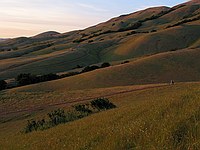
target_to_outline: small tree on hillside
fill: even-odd
[[[101,67],[102,68],[110,67],[111,66],[110,63],[106,62],[102,64]]]
[[[0,90],[2,90],[6,89],[7,85],[7,82],[3,81],[5,80],[0,80]]]
[[[17,81],[19,85],[26,85],[34,83],[35,83],[39,82],[37,81],[37,77],[34,75],[32,75],[29,73],[25,74],[21,74],[17,76],[16,81]]]
[[[115,108],[117,107],[106,98],[98,98],[98,99],[91,101],[91,105],[93,108],[98,110],[98,111],[110,109]]]

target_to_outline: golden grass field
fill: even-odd
[[[12,81],[19,73],[29,73],[37,75],[52,73],[62,74],[67,72],[80,71],[88,65],[99,65],[105,62],[109,62],[112,66],[64,78],[0,91],[0,150],[27,150],[46,149],[87,150],[92,149],[103,150],[127,150],[199,150],[200,144],[200,29],[200,4],[199,0],[194,0],[176,6],[171,8],[167,7],[155,7],[114,18],[108,21],[86,29],[74,31],[66,33],[48,32],[42,33],[36,36],[27,38],[23,37],[7,40],[0,43],[0,80]],[[73,105],[87,102],[101,97],[107,98],[117,106],[117,108],[93,114],[87,117],[42,131],[33,132],[26,134],[21,132],[29,119],[42,119],[48,112],[61,108],[65,110],[71,110]],[[170,80],[175,80],[175,85],[169,85]],[[83,67],[76,69],[77,64]],[[123,62],[128,60],[128,64]]]
[[[200,118],[200,100],[200,83],[178,83],[174,85],[160,85],[161,87],[156,87],[157,85],[139,86],[120,87],[91,90],[67,92],[67,90],[57,95],[54,93],[35,93],[29,92],[23,93],[11,91],[7,91],[3,93],[5,103],[12,105],[12,103],[17,103],[16,107],[11,110],[18,110],[17,106],[23,108],[27,102],[26,108],[31,108],[31,106],[44,105],[45,102],[52,103],[54,98],[60,101],[61,99],[67,101],[74,98],[96,96],[123,91],[124,93],[107,96],[113,103],[117,105],[116,109],[98,113],[88,117],[43,131],[39,131],[27,134],[20,133],[28,119],[45,115],[44,113],[56,108],[65,108],[69,107],[64,105],[46,108],[35,112],[25,112],[16,116],[5,122],[0,124],[1,133],[0,131],[0,149],[111,149],[181,149],[197,149],[200,145],[200,128],[199,124]],[[130,90],[139,89],[139,90],[128,92],[124,91]],[[4,105],[4,109],[9,108],[9,105]],[[13,99],[14,94],[15,98]]]

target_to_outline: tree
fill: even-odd
[[[17,81],[19,85],[26,85],[35,83],[39,82],[37,81],[37,77],[34,75],[32,75],[29,73],[25,74],[21,74],[17,76],[16,81]]]
[[[54,126],[59,124],[64,123],[66,122],[66,118],[65,113],[63,109],[59,109],[54,111],[53,111],[50,113],[48,113],[48,116],[52,125]]]
[[[7,85],[7,82],[3,81],[5,80],[0,80],[0,90],[2,90],[6,89]]]
[[[110,63],[106,62],[102,64],[101,67],[102,68],[110,67],[111,66]]]
[[[111,108],[115,108],[117,107],[106,98],[98,98],[98,99],[91,101],[91,105],[93,108],[98,110],[98,111],[102,110],[113,109]]]
[[[88,66],[84,68],[81,72],[82,73],[92,71],[100,68],[99,67],[99,66],[94,65],[92,66]]]
[[[89,109],[89,105],[85,104],[78,104],[80,105],[75,105],[74,107],[76,111],[83,113],[86,113],[89,114],[93,112]]]

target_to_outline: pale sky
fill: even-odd
[[[156,6],[173,6],[180,3],[186,2],[188,0],[124,0],[0,0],[0,38],[16,37],[23,36],[30,36],[35,35],[42,32],[49,31],[57,31],[61,33],[77,29],[82,29],[99,23],[120,15],[129,13],[149,7]]]

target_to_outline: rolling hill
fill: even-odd
[[[89,65],[107,62],[113,63],[130,59],[139,59],[148,56],[156,55],[160,53],[174,51],[178,51],[182,49],[199,48],[200,30],[199,26],[200,22],[199,1],[189,1],[191,2],[184,3],[171,8],[167,7],[158,7],[142,10],[131,14],[123,15],[92,27],[85,29],[61,34],[53,31],[42,33],[33,37],[22,37],[8,40],[4,42],[0,43],[0,79],[7,79],[16,77],[17,74],[29,72],[35,74],[55,73],[71,71],[78,65],[85,67]]]
[[[199,145],[199,104],[199,99],[200,83],[182,83],[171,86],[156,87],[155,85],[150,88],[139,87],[135,86],[88,90],[68,92],[48,92],[44,93],[38,92],[10,93],[9,91],[1,95],[1,106],[4,106],[3,112],[9,113],[10,110],[15,113],[6,114],[5,113],[1,119],[2,123],[0,123],[0,145],[1,149],[75,149],[146,149],[161,149],[165,148],[170,149],[198,149]],[[101,96],[107,94],[112,94],[108,97],[113,103],[117,105],[118,108],[98,113],[85,118],[57,126],[47,130],[34,132],[26,134],[20,132],[25,126],[28,119],[39,118],[51,110],[58,108],[63,108],[67,109],[69,107],[67,102],[71,101],[70,105],[74,105],[73,100],[79,97],[83,100],[85,97],[89,98]],[[47,104],[52,104],[59,101],[64,100],[60,105],[55,104],[47,107]],[[31,107],[38,107],[38,109],[34,109]],[[119,93],[116,91],[124,91]],[[22,110],[26,107],[26,111]]]
[[[0,91],[0,149],[10,150],[11,149],[65,149],[69,150],[92,149],[107,149],[111,150],[122,149],[143,149],[147,150],[156,149],[175,149],[179,150],[190,149],[198,150],[200,146],[200,61],[200,0],[193,0],[170,8],[162,6],[150,8],[133,13],[124,15],[111,19],[106,22],[81,30],[64,33],[60,33],[52,31],[42,33],[33,37],[21,37],[0,42],[0,80],[13,81],[13,78],[22,73],[29,73],[37,75],[52,73],[60,74],[80,71],[81,73],[71,76],[51,81],[28,85]],[[51,112],[59,109],[73,112],[68,116],[73,118],[73,114],[77,105],[83,108],[90,108],[87,103],[98,98],[107,98],[117,107],[113,109],[101,111],[88,115],[79,114],[75,120],[55,126],[49,127],[44,130],[34,131],[30,133],[22,132],[27,125],[31,121],[44,119]],[[87,72],[81,72],[86,66],[93,65],[100,65],[104,62],[109,62],[111,66]],[[174,85],[169,84],[171,80],[175,81]]]

